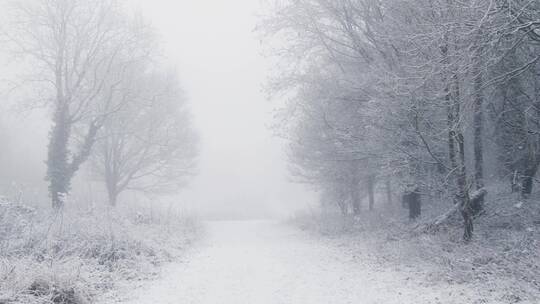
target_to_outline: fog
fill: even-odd
[[[277,101],[270,102],[263,90],[269,68],[268,60],[264,58],[262,45],[255,30],[258,21],[257,16],[261,14],[259,2],[251,0],[225,1],[212,0],[192,1],[154,1],[132,0],[134,8],[140,10],[159,31],[165,52],[170,61],[177,66],[195,121],[195,125],[201,136],[201,150],[199,174],[179,196],[180,201],[190,205],[202,215],[217,216],[222,213],[231,216],[281,216],[289,214],[295,210],[305,208],[314,201],[311,193],[303,186],[289,182],[283,141],[275,137],[270,127]]]
[[[201,1],[154,1],[132,0],[127,2],[129,8],[136,14],[142,15],[147,23],[155,29],[158,34],[162,59],[176,69],[194,121],[194,125],[200,137],[197,175],[176,195],[155,197],[151,199],[177,204],[195,212],[202,217],[214,218],[285,217],[314,203],[313,195],[306,187],[290,182],[284,148],[285,142],[274,135],[271,127],[274,110],[281,104],[279,100],[269,100],[264,88],[270,68],[268,59],[263,56],[263,46],[255,30],[260,12],[259,1],[237,1],[230,3],[215,0]],[[47,109],[39,107],[30,111],[19,103],[12,95],[4,94],[9,103],[3,103],[5,132],[17,135],[11,137],[14,142],[10,145],[14,157],[4,156],[8,165],[6,187],[13,188],[11,181],[16,180],[40,189],[41,194],[45,193],[46,185],[44,180],[47,138],[50,126]],[[80,188],[88,181],[78,176]],[[4,64],[8,71],[15,69],[14,65]],[[12,123],[16,121],[23,121],[23,125]]]
[[[540,303],[540,81],[540,1],[518,0],[435,1],[423,0],[0,0],[0,304],[237,303],[378,303],[383,304]]]

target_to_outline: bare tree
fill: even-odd
[[[15,52],[27,61],[31,69],[25,81],[33,85],[40,83],[39,95],[51,106],[53,124],[48,148],[47,169],[47,177],[53,207],[59,209],[64,205],[63,198],[69,191],[72,178],[89,156],[99,131],[109,116],[122,108],[124,103],[129,101],[128,96],[118,97],[122,92],[117,89],[149,56],[149,48],[153,45],[145,28],[140,24],[132,22],[122,11],[116,0],[40,0],[38,1],[20,1],[14,4],[13,30],[7,34]]]
[[[471,186],[467,168],[469,125],[474,119],[475,180],[479,189],[483,187],[483,116],[486,64],[481,57],[492,53],[493,45],[489,43],[497,40],[494,17],[497,8],[488,1],[476,3],[456,3],[449,1],[409,1],[395,0],[390,4],[375,0],[345,1],[304,0],[300,1],[276,1],[274,14],[263,24],[273,37],[284,38],[287,52],[280,52],[286,61],[293,61],[291,70],[285,69],[281,79],[287,84],[274,87],[292,90],[299,101],[293,104],[291,113],[306,112],[301,116],[294,116],[293,122],[302,125],[302,121],[311,121],[317,116],[331,131],[318,131],[322,140],[317,140],[317,145],[310,155],[309,150],[295,144],[300,156],[291,159],[307,171],[321,172],[321,168],[340,167],[327,161],[333,159],[361,160],[362,178],[370,198],[375,197],[371,191],[376,175],[385,176],[387,170],[398,176],[399,186],[413,189],[415,195],[446,193],[446,199],[455,202],[463,214],[466,241],[472,236],[473,209],[469,192]],[[483,38],[484,28],[489,28],[487,38]],[[349,176],[353,181],[359,176]]]
[[[192,127],[185,100],[174,73],[160,70],[151,70],[138,74],[133,82],[121,88],[130,96],[131,102],[105,122],[102,129],[102,137],[97,143],[93,159],[93,169],[104,182],[107,190],[109,201],[112,206],[116,205],[119,194],[126,190],[140,191],[146,193],[169,193],[177,190],[186,183],[186,178],[194,174],[195,164],[197,153],[197,137]]]

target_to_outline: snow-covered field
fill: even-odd
[[[198,221],[186,216],[177,215],[169,210],[167,216],[161,216],[156,209],[152,215],[133,204],[117,210],[79,209],[72,206],[60,214],[49,213],[47,208],[35,208],[19,203],[14,203],[0,198],[0,304],[47,304],[51,303],[72,304],[95,303],[96,299],[104,296],[115,298],[120,286],[134,284],[139,281],[147,281],[158,276],[161,267],[178,259],[195,240],[199,233]]]
[[[298,303],[424,304],[540,303],[540,291],[538,277],[540,273],[538,217],[540,208],[536,203],[538,195],[527,201],[515,201],[512,195],[501,194],[490,200],[486,213],[476,221],[475,239],[469,244],[462,243],[459,219],[429,233],[415,231],[416,224],[392,216],[382,209],[354,218],[333,217],[311,214],[287,222],[266,220],[205,222],[201,241],[193,242],[200,234],[199,224],[188,219],[168,221],[155,221],[141,213],[106,214],[99,211],[68,210],[63,221],[54,220],[30,207],[3,201],[1,214],[0,303],[62,303],[69,304],[92,303],[106,304],[185,303]]]
[[[184,261],[166,269],[162,278],[147,286],[140,287],[133,292],[127,292],[124,299],[102,303],[112,303],[148,304],[155,303],[167,304],[188,303],[359,303],[365,304],[442,303],[497,303],[480,301],[480,292],[462,285],[439,284],[420,281],[411,277],[405,272],[381,266],[369,259],[364,260],[352,250],[321,240],[284,223],[272,221],[245,221],[229,222],[208,222],[208,233],[205,239],[187,255]]]
[[[426,199],[427,203],[423,208],[422,218],[418,221],[409,221],[404,211],[397,205],[390,206],[380,203],[377,209],[352,217],[314,213],[301,214],[290,220],[292,224],[324,243],[331,244],[356,257],[356,263],[377,265],[378,269],[387,269],[404,275],[407,282],[414,282],[409,287],[416,291],[416,286],[425,286],[435,289],[460,290],[459,292],[440,296],[438,300],[432,299],[428,303],[452,303],[464,297],[463,303],[540,303],[540,204],[540,193],[535,193],[528,199],[523,199],[516,193],[509,193],[505,187],[491,187],[485,207],[485,212],[475,220],[474,236],[471,242],[465,244],[462,239],[463,229],[461,216],[457,213],[435,229],[424,229],[436,216],[441,214],[448,206],[441,202]]]

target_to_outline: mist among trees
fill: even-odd
[[[280,124],[288,138],[292,170],[296,177],[322,190],[323,200],[337,205],[343,214],[364,212],[359,204],[363,196],[367,196],[369,210],[373,210],[375,187],[387,192],[386,199],[391,204],[398,196],[408,205],[411,220],[420,217],[422,200],[443,200],[463,216],[464,240],[472,238],[475,217],[482,215],[489,184],[502,181],[508,188],[526,198],[532,193],[538,167],[537,134],[538,117],[536,109],[540,97],[538,88],[540,29],[537,24],[540,6],[530,1],[478,1],[459,3],[448,1],[315,1],[286,1],[278,3],[263,23],[265,36],[285,43],[279,46],[279,57],[287,68],[278,73],[269,88],[275,94],[289,94],[290,102],[280,113]]]
[[[28,90],[33,103],[45,105],[51,113],[52,127],[49,134],[47,165],[47,177],[52,207],[56,209],[63,208],[65,196],[69,195],[73,178],[85,163],[90,159],[88,166],[104,184],[111,204],[115,205],[119,194],[124,190],[155,191],[173,191],[182,185],[184,177],[192,175],[197,151],[197,138],[190,123],[190,117],[185,105],[185,98],[174,70],[159,63],[159,50],[156,33],[141,17],[126,15],[117,1],[25,1],[14,3],[10,6],[13,20],[4,35],[10,55],[24,67],[23,71],[14,82],[18,85],[17,90]]]
[[[540,0],[276,0],[227,2],[216,0],[0,0],[0,275],[0,304],[171,303],[540,303],[540,190],[537,176],[540,165]]]
[[[21,164],[33,160],[28,165],[29,171],[16,172],[19,168],[7,167],[2,176],[23,176],[2,187],[3,194],[0,203],[0,240],[1,271],[0,303],[93,303],[97,298],[118,289],[115,285],[138,278],[152,278],[157,265],[182,252],[183,247],[199,234],[198,223],[179,206],[162,207],[158,199],[179,193],[197,172],[198,138],[177,69],[168,62],[163,54],[157,32],[140,13],[131,12],[122,2],[113,0],[26,0],[0,2],[3,18],[0,29],[1,55],[4,70],[1,96],[6,100],[11,133],[3,133],[6,147],[5,163],[13,159]],[[38,127],[21,142],[16,137],[26,134],[11,125],[20,123],[22,131],[29,119],[35,119]],[[45,128],[49,128],[46,142],[39,148],[41,132]],[[35,163],[36,158],[45,164],[43,176],[36,177],[41,166]],[[23,147],[35,150],[17,155],[16,151]],[[48,195],[41,190],[42,180],[48,187]],[[74,287],[74,282],[86,284],[85,288]]]

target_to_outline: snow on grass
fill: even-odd
[[[475,221],[475,233],[473,241],[467,245],[462,242],[461,218],[457,215],[436,231],[425,233],[417,231],[418,223],[408,222],[406,212],[380,205],[379,210],[372,212],[367,211],[355,218],[344,218],[337,214],[315,214],[300,215],[292,219],[292,223],[307,231],[313,232],[347,251],[358,259],[371,260],[384,267],[408,274],[411,279],[421,285],[445,284],[449,286],[461,286],[472,291],[474,303],[540,303],[540,195],[534,196],[527,200],[520,200],[516,194],[505,193],[493,187],[486,202],[486,212]],[[427,205],[424,212],[423,218],[428,221],[445,210]]]
[[[151,279],[157,275],[161,264],[175,260],[196,238],[200,229],[196,220],[185,216],[167,216],[166,220],[161,216],[151,216],[147,213],[137,212],[127,213],[103,208],[99,210],[79,210],[70,207],[60,214],[35,209],[22,205],[3,200],[0,203],[0,303],[92,303],[95,298],[105,295],[114,296],[117,286],[127,282]]]

